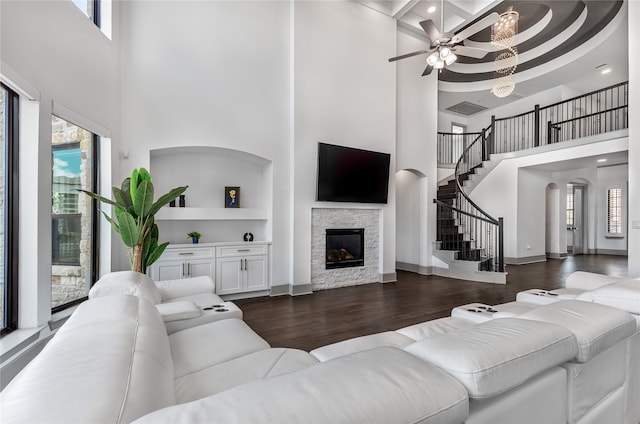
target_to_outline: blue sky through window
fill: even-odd
[[[80,147],[72,148],[57,150],[53,150],[53,176],[80,177],[81,157]]]
[[[89,17],[88,6],[88,1],[91,1],[89,0],[72,0],[72,1],[83,13]]]

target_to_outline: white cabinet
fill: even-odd
[[[256,291],[267,290],[270,288],[269,279],[269,264],[268,245],[230,245],[216,247],[216,292],[220,295]]]
[[[169,245],[159,260],[149,267],[149,274],[154,281],[180,279],[208,275],[214,279],[217,295],[226,295],[265,291],[270,290],[269,253],[269,242],[258,242],[241,244],[220,242],[195,245]]]
[[[168,246],[160,259],[150,266],[150,275],[152,279],[156,281],[177,279],[194,277],[208,275],[213,278],[215,275],[215,264],[214,249],[212,246],[192,247],[179,246]]]

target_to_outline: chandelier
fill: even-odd
[[[518,24],[519,14],[515,11],[511,10],[500,15],[500,20],[491,26],[491,44],[500,49],[494,61],[494,67],[496,75],[494,86],[491,92],[498,97],[502,98],[507,96],[513,92],[515,88],[515,80],[513,76],[518,64],[518,55],[515,37],[518,30]]]

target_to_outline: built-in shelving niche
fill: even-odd
[[[188,185],[186,193],[186,207],[180,208],[176,200],[176,207],[165,207],[155,216],[160,232],[160,241],[168,241],[172,243],[186,243],[186,232],[196,230],[203,234],[201,242],[211,242],[242,241],[244,233],[251,232],[256,241],[271,240],[272,170],[271,161],[252,154],[230,149],[214,147],[174,147],[150,150],[150,171],[152,175],[157,196],[164,193],[177,186]],[[224,208],[224,190],[225,186],[240,186],[240,208]]]

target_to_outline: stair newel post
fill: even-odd
[[[504,272],[504,248],[503,225],[503,219],[501,216],[498,220],[498,272]]]
[[[540,107],[537,103],[535,106],[534,113],[534,146],[537,147],[540,145]]]
[[[482,152],[482,156],[481,160],[483,161],[487,161],[488,159],[486,144],[487,144],[487,138],[486,133],[487,129],[483,128],[482,131],[482,146],[481,144]]]
[[[496,124],[495,126],[496,119],[495,115],[492,115],[491,120],[491,127],[490,125],[491,130],[490,139],[488,147],[488,158],[495,151],[496,135]]]

